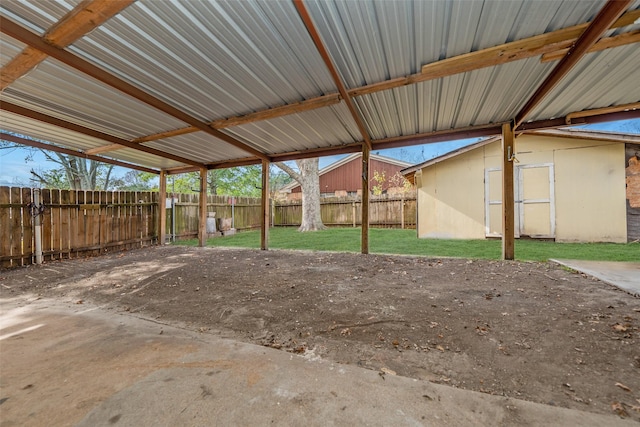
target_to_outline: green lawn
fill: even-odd
[[[381,253],[449,257],[499,259],[501,255],[501,242],[497,240],[453,240],[417,239],[415,230],[381,229],[370,229],[370,253]],[[545,261],[551,258],[615,261],[640,261],[640,243],[621,244],[603,243],[560,243],[532,240],[517,240],[515,248],[516,258],[520,260]],[[360,252],[361,228],[333,228],[318,232],[298,233],[295,228],[283,228],[279,227],[270,229],[269,247],[276,249],[298,249],[326,251]],[[241,232],[233,236],[208,239],[207,246],[259,248],[260,238],[260,231]],[[197,239],[179,241],[175,244],[197,246]]]

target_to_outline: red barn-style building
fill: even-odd
[[[361,194],[362,179],[361,181],[362,170],[361,153],[354,153],[325,167],[319,171],[320,190],[321,196],[353,196]],[[379,174],[384,173],[386,180],[381,183],[383,193],[387,191],[389,187],[395,186],[390,182],[390,178],[397,174],[403,169],[412,165],[409,163],[378,155],[370,154],[369,188],[370,192],[377,183],[374,179],[375,171]],[[288,198],[293,199],[301,198],[301,186],[295,181],[280,189],[280,193],[288,193]]]

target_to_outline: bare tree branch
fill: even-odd
[[[293,179],[300,184],[302,184],[302,178],[300,174],[292,168],[284,163],[285,162],[276,162],[275,165],[285,172],[290,175],[292,179]]]

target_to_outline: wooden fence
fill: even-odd
[[[0,267],[11,267],[32,264],[34,255],[33,213],[40,216],[42,229],[42,248],[44,260],[48,260],[95,255],[108,251],[127,249],[153,243],[157,240],[157,193],[147,192],[107,192],[101,191],[41,190],[41,212],[32,204],[34,190],[29,188],[0,187]]]
[[[0,268],[28,265],[34,262],[34,213],[40,216],[42,228],[42,248],[44,260],[50,260],[95,255],[106,252],[133,248],[156,243],[158,222],[158,192],[107,192],[101,191],[41,190],[41,212],[32,204],[35,190],[28,188],[0,187]],[[416,197],[407,198],[382,196],[370,198],[370,223],[371,227],[404,228],[415,228],[416,212]],[[208,195],[207,200],[207,212],[216,212],[216,218],[234,218],[235,228],[239,230],[259,228],[261,224],[261,202],[259,198],[216,196]],[[167,207],[167,236],[171,236],[174,225],[176,239],[197,237],[199,218],[198,212],[199,194],[180,194],[173,197]],[[361,217],[361,201],[357,199],[327,198],[321,200],[321,214],[324,223],[329,226],[359,226]],[[273,226],[296,226],[300,224],[302,208],[298,202],[274,202],[271,207],[271,222]]]
[[[261,227],[261,198],[207,195],[207,211],[216,213],[215,218],[234,218],[234,227],[239,230],[246,230]],[[175,210],[175,235],[177,239],[197,237],[199,221],[199,194],[175,194],[173,198],[172,207],[167,206],[167,225],[166,232],[167,236],[172,235],[173,220],[172,215]]]
[[[415,195],[407,198],[399,196],[388,196],[384,195],[375,197],[371,195],[369,209],[369,223],[371,227],[390,228],[416,228],[416,202]],[[346,226],[356,227],[361,225],[362,205],[360,198],[322,198],[321,203],[321,217],[324,224],[328,226]],[[300,200],[295,202],[276,202],[272,209],[272,226],[295,226],[300,225],[302,216],[302,208]]]

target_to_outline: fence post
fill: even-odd
[[[32,214],[34,219],[35,247],[36,264],[42,264],[43,259],[42,248],[42,232],[40,212],[40,189],[36,188],[34,191],[34,209],[32,210]]]
[[[166,171],[162,169],[159,177],[160,181],[159,185],[158,206],[159,223],[158,224],[158,244],[161,246],[165,244],[166,236]]]
[[[404,229],[405,227],[405,203],[404,194],[402,194],[401,199],[401,229]]]

